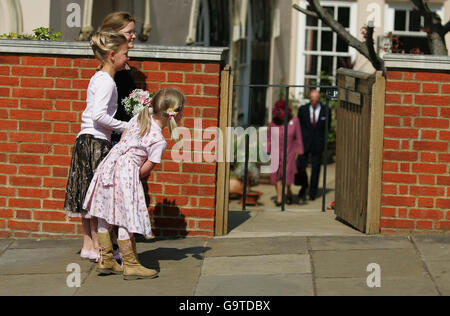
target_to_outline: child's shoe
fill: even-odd
[[[123,269],[117,262],[114,256],[112,243],[110,237],[109,233],[97,233],[98,237],[100,249],[100,256],[97,267],[97,272],[104,274],[123,274]]]
[[[122,240],[118,240],[121,256],[122,254],[123,272],[124,280],[150,279],[157,277],[159,272],[155,270],[145,268],[139,263],[137,259],[137,255],[133,249],[133,245],[131,240],[127,240],[123,241]]]
[[[90,256],[91,252],[84,249],[82,249],[80,253],[80,257],[85,260],[91,259],[90,258]]]
[[[93,261],[94,262],[98,263],[100,257],[100,253],[94,252],[96,251],[91,251],[89,255],[89,260]]]

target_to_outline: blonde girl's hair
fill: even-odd
[[[90,42],[92,50],[93,50],[95,58],[99,60],[102,64],[97,69],[97,71],[101,69],[105,60],[107,54],[112,51],[117,52],[122,44],[127,44],[127,40],[125,36],[117,32],[101,31],[103,32],[98,32],[93,35]]]
[[[168,114],[168,110],[172,110],[178,114],[181,114],[184,108],[185,102],[185,97],[183,93],[177,89],[171,88],[165,88],[161,90],[153,97],[152,102],[153,115],[169,118],[170,116],[168,127],[172,139],[177,140],[179,139],[179,135],[176,130],[178,126],[173,115],[172,117]],[[140,128],[139,136],[143,136],[148,133],[151,127],[150,112],[147,110],[142,110],[138,117],[138,121]]]
[[[129,23],[134,22],[136,23],[135,19],[130,13],[121,11],[122,12],[114,12],[105,17],[99,30],[102,31],[107,30],[111,30],[117,32],[118,32],[127,26]]]

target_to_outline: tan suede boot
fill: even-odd
[[[122,274],[124,269],[119,265],[114,257],[113,248],[109,233],[97,233],[100,249],[100,258],[97,267],[97,272],[104,274]]]
[[[140,263],[137,253],[137,249],[135,236],[134,236],[130,239],[132,244],[133,250],[136,255],[136,260]]]
[[[159,273],[158,271],[150,269],[145,268],[138,262],[137,258],[137,254],[134,252],[133,247],[131,240],[127,240],[123,241],[122,240],[118,240],[120,251],[122,258],[124,268],[123,275],[125,280],[150,279],[155,278]]]

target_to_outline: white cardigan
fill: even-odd
[[[92,135],[96,138],[102,139],[110,141],[111,137],[112,131],[122,132],[126,129],[127,123],[114,119],[114,116],[117,110],[117,100],[118,96],[116,84],[112,77],[106,72],[99,71],[91,78],[87,93],[87,106],[82,115],[82,119],[81,130],[78,136],[88,134]]]

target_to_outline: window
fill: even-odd
[[[423,31],[424,26],[429,24],[412,5],[412,4],[386,4],[385,35],[392,34],[392,52],[399,53],[419,53],[430,54],[429,42],[427,38],[427,33]],[[431,9],[443,18],[443,6],[440,4],[428,4]]]
[[[195,45],[200,46],[227,47],[229,46],[230,34],[230,20],[228,2],[221,0],[200,0],[197,27],[197,36]]]
[[[260,84],[267,84],[269,79],[270,51],[270,43],[272,31],[272,16],[273,8],[270,1],[264,0],[250,0],[246,11],[247,17],[245,31],[238,43],[239,55],[236,66],[239,85]],[[248,87],[239,87],[238,98],[239,105],[238,124],[241,126],[264,126],[266,123],[266,105],[267,89],[263,88],[255,87],[251,89]]]
[[[340,67],[350,68],[355,58],[355,50],[347,45],[336,33],[319,19],[308,16],[302,16],[303,22],[300,22],[299,40],[298,47],[301,56],[300,60],[297,64],[297,81],[306,85],[336,85],[336,72]],[[335,17],[351,34],[356,35],[356,3],[340,1],[324,1],[320,3]],[[302,0],[301,5],[306,8],[310,9],[306,2]]]
[[[206,0],[204,0],[200,2],[198,19],[197,30],[197,38],[196,45],[199,46],[209,46],[210,44],[209,36],[210,32],[209,6],[209,2]]]

